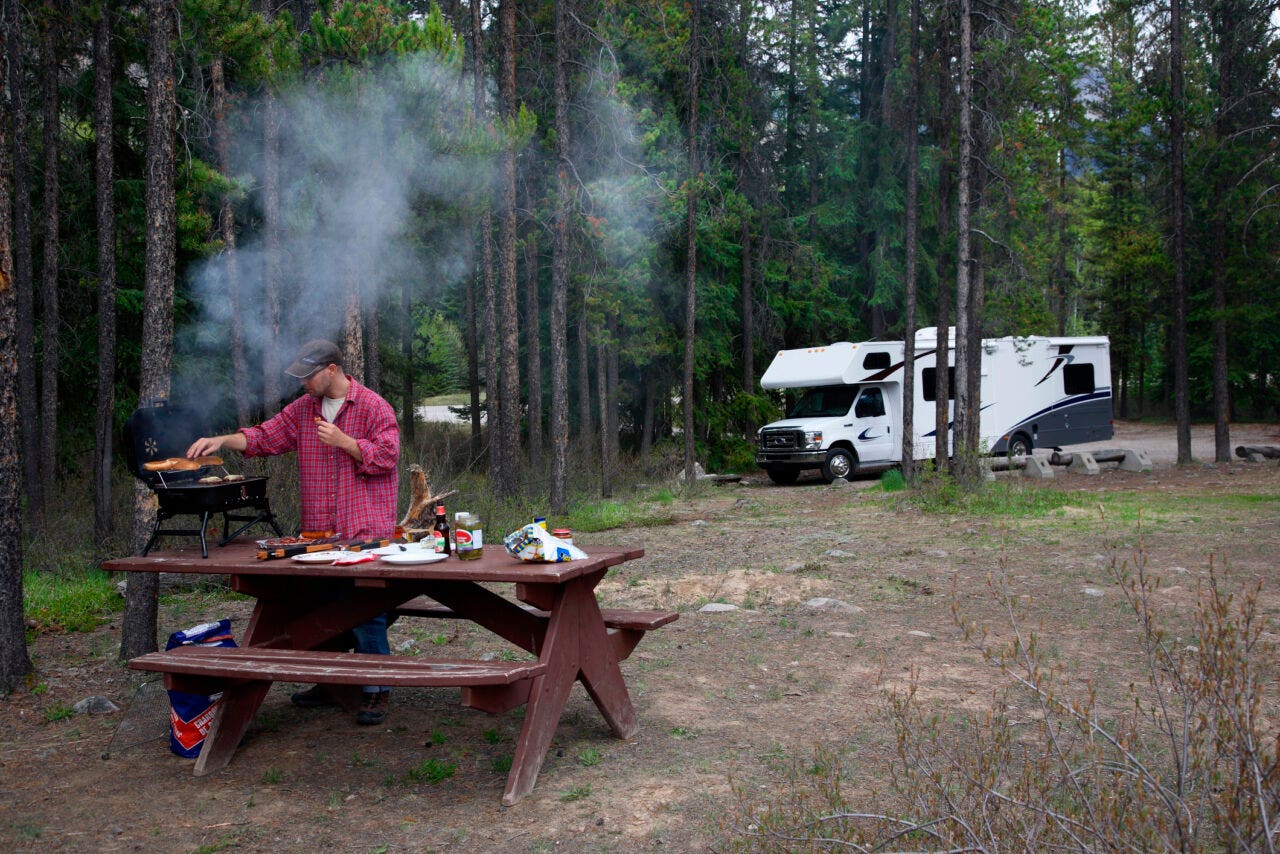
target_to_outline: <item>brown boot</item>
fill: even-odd
[[[389,707],[389,690],[379,692],[364,692],[362,705],[357,715],[356,721],[360,725],[378,725],[384,722]]]

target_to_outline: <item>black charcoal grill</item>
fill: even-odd
[[[224,537],[218,545],[222,546],[255,525],[266,524],[279,536],[283,535],[270,508],[267,493],[267,477],[249,477],[237,481],[209,484],[198,483],[200,479],[211,475],[226,476],[225,467],[206,467],[192,471],[149,471],[143,467],[147,462],[185,456],[187,449],[194,440],[209,433],[206,423],[194,410],[159,399],[134,411],[124,426],[124,443],[127,460],[133,474],[155,492],[159,504],[154,532],[142,552],[145,556],[161,536],[187,536],[199,538],[203,557],[208,558],[206,533],[213,514],[222,514]],[[199,516],[199,527],[165,528],[164,523],[178,516]],[[232,523],[240,524],[233,532]]]

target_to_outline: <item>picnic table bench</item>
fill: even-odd
[[[143,655],[129,662],[132,668],[163,673],[167,687],[198,693],[223,692],[194,771],[205,775],[228,765],[274,681],[307,682],[335,686],[375,685],[462,688],[462,705],[494,714],[526,705],[502,802],[511,805],[532,789],[574,682],[581,682],[616,737],[633,738],[639,727],[619,665],[647,632],[677,619],[676,612],[600,609],[593,592],[610,567],[644,555],[642,548],[592,550],[588,559],[556,564],[524,564],[496,549],[486,549],[481,560],[394,566],[378,561],[343,566],[282,560],[258,560],[250,546],[233,543],[205,560],[192,548],[104,562],[105,570],[230,575],[232,589],[257,599],[240,648],[188,647]],[[534,656],[528,661],[503,661],[367,655],[343,651],[343,639],[352,628],[381,613],[471,620]],[[513,585],[515,602],[492,589],[503,584]]]
[[[666,610],[641,610],[601,608],[600,612],[614,647],[618,660],[626,660],[647,632],[666,625],[678,619],[678,612]],[[409,601],[393,610],[389,615],[393,619],[399,617],[414,617],[440,619],[454,619],[464,617],[454,610],[435,601],[425,595]],[[523,606],[523,610],[533,616],[543,619],[549,618],[550,612],[529,606]]]

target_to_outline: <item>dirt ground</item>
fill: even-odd
[[[1148,568],[1164,580],[1156,601],[1173,627],[1185,626],[1212,556],[1234,586],[1260,581],[1267,640],[1278,639],[1280,612],[1274,556],[1280,544],[1280,469],[1275,462],[1175,467],[1172,428],[1124,424],[1107,446],[1145,448],[1156,463],[1150,472],[1122,472],[1107,466],[1094,478],[1062,471],[1048,484],[1002,473],[1006,489],[1067,489],[1076,499],[1042,519],[925,515],[882,491],[875,477],[840,485],[774,486],[755,474],[680,506],[676,524],[579,536],[581,546],[643,543],[647,557],[623,566],[599,588],[602,601],[612,606],[678,608],[680,620],[648,636],[623,667],[643,729],[634,741],[614,740],[585,692],[577,687],[532,794],[510,809],[499,803],[520,712],[491,716],[458,707],[456,690],[398,690],[386,726],[361,728],[341,712],[295,710],[287,698],[293,686],[276,685],[231,766],[209,778],[193,778],[190,763],[167,752],[163,693],[116,664],[117,622],[88,634],[43,634],[33,646],[37,689],[0,700],[0,849],[72,851],[723,851],[735,814],[735,790],[765,798],[792,759],[803,760],[817,743],[837,747],[856,792],[884,782],[894,737],[884,718],[885,695],[917,671],[921,701],[959,711],[985,709],[1000,678],[962,638],[951,617],[951,606],[1000,632],[1000,616],[987,590],[987,574],[1002,567],[1057,664],[1070,680],[1093,679],[1106,701],[1119,702],[1138,665],[1133,628],[1107,570],[1113,558],[1130,559],[1141,538]],[[503,654],[504,642],[465,625],[408,620],[392,626],[392,648],[427,656]],[[165,632],[226,615],[242,627],[249,605],[208,590],[166,597],[160,621]],[[1097,501],[1106,493],[1141,494],[1142,514],[1100,514]],[[1232,445],[1280,443],[1280,427],[1238,424]],[[64,717],[58,711],[96,694],[114,701],[122,712]],[[1211,459],[1211,429],[1195,430],[1197,459]],[[737,610],[703,613],[707,603],[735,605]],[[1280,710],[1272,695],[1267,712],[1275,719]]]

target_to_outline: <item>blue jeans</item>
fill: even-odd
[[[362,653],[386,655],[390,654],[389,643],[387,634],[388,616],[384,613],[372,618],[351,630],[355,637],[355,652]],[[375,693],[388,690],[390,688],[380,686],[363,686],[362,691],[366,693]]]

